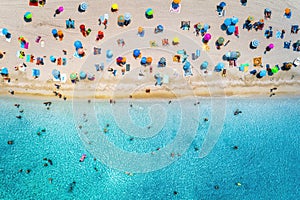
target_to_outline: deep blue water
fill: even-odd
[[[70,102],[53,102],[48,111],[41,100],[25,100],[13,98],[8,99],[2,98],[0,102],[1,107],[0,118],[0,199],[152,199],[297,199],[300,195],[300,130],[299,126],[300,114],[300,98],[276,98],[254,99],[249,98],[235,99],[226,99],[226,104],[225,122],[218,122],[223,128],[218,141],[211,152],[204,158],[199,157],[203,141],[207,135],[207,131],[212,122],[211,117],[212,104],[210,99],[200,99],[200,106],[186,100],[180,102],[174,101],[170,104],[163,102],[142,101],[132,102],[133,108],[123,102],[127,114],[116,117],[121,112],[117,106],[123,104],[118,102],[114,105],[104,102],[92,103],[95,112],[91,113],[84,109],[85,104],[80,108]],[[98,128],[97,134],[125,151],[141,155],[152,152],[159,153],[180,134],[178,130],[182,127],[188,132],[195,123],[187,124],[182,123],[182,110],[196,110],[199,115],[196,120],[192,114],[190,120],[197,123],[195,135],[187,151],[173,158],[168,153],[167,158],[175,161],[157,170],[146,173],[135,173],[131,176],[102,162],[98,155],[91,154],[83,140],[84,135],[88,136]],[[150,138],[133,137],[123,128],[119,129],[121,123],[125,124],[131,120],[132,124],[156,133]],[[148,108],[159,103],[162,114],[154,113],[151,119]],[[161,127],[151,127],[151,120],[163,121]],[[133,160],[125,159],[120,161],[125,170]],[[152,161],[145,160],[141,165],[145,164],[155,168]],[[78,162],[83,153],[88,154],[84,162]],[[242,113],[236,116],[232,113],[238,108]],[[90,143],[100,149],[101,144],[96,144],[89,138]],[[73,191],[69,193],[70,185],[75,180]],[[42,159],[47,158],[53,160],[53,165]],[[8,145],[7,140],[13,140],[14,145]],[[24,173],[26,169],[32,169],[29,174]],[[21,107],[15,108],[14,103],[19,103]],[[190,141],[189,139],[181,138],[182,142]],[[205,117],[209,118],[209,122],[203,122]],[[97,124],[91,123],[94,116]],[[161,165],[162,160],[157,160],[157,165]],[[17,119],[16,115],[21,115],[23,119]],[[133,134],[144,134],[144,130]],[[232,149],[235,145],[239,146],[237,150]],[[51,184],[47,178],[53,179]],[[36,135],[40,131],[42,135]],[[190,133],[185,137],[191,137]],[[237,187],[236,183],[242,184]],[[18,112],[24,109],[23,113]],[[40,130],[45,129],[45,133]],[[47,167],[43,166],[47,162]],[[157,151],[158,146],[161,150]]]

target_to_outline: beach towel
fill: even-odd
[[[276,33],[276,38],[280,39],[281,37],[281,33],[282,32],[278,31]]]
[[[66,74],[60,74],[60,79],[61,83],[65,83],[67,79]]]
[[[168,75],[164,75],[163,78],[163,82],[164,84],[168,84],[169,82],[169,76]]]
[[[31,55],[26,55],[26,62],[30,62],[31,58]]]
[[[32,55],[30,55],[30,62],[33,63],[34,61],[34,56]]]
[[[180,13],[181,9],[181,4],[177,4],[179,5],[178,8],[174,9],[172,6],[171,4],[170,6],[170,10],[168,10],[172,13]]]
[[[43,39],[42,41],[41,39],[40,44],[42,48],[45,47],[45,43]]]
[[[67,58],[62,58],[62,65],[65,66],[67,65]]]
[[[289,49],[290,49],[291,41],[290,42],[286,41],[284,43],[284,48]]]
[[[74,57],[82,59],[81,58],[81,57],[76,51],[73,55]]]
[[[62,65],[62,58],[58,58],[57,61],[57,65]]]
[[[35,77],[39,77],[40,75],[40,70],[38,69],[32,69],[32,76]]]

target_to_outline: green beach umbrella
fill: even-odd
[[[277,73],[279,70],[277,66],[274,66],[271,70],[273,74]]]
[[[153,15],[153,9],[149,8],[146,10],[146,14],[150,16]]]
[[[76,73],[71,73],[70,75],[70,79],[73,80],[75,80],[77,77]]]
[[[217,41],[218,43],[218,44],[222,45],[224,42],[224,38],[223,37],[219,37]]]

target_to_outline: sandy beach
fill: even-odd
[[[15,96],[46,97],[55,97],[54,92],[58,92],[68,99],[73,98],[129,98],[175,98],[189,96],[270,96],[270,89],[276,87],[276,95],[299,95],[300,75],[299,67],[293,67],[287,71],[280,70],[277,74],[258,78],[248,72],[255,69],[259,72],[266,69],[266,64],[282,66],[284,62],[292,62],[299,56],[299,52],[283,48],[285,40],[294,43],[299,39],[299,34],[290,34],[291,25],[299,24],[300,15],[298,11],[300,6],[292,0],[279,2],[274,0],[262,2],[258,0],[249,1],[245,7],[238,1],[227,1],[225,16],[219,17],[215,9],[219,1],[190,0],[181,2],[181,8],[180,13],[170,12],[171,1],[161,1],[155,0],[147,1],[101,1],[91,0],[87,1],[88,7],[85,12],[79,12],[78,7],[82,1],[54,1],[48,2],[42,7],[29,6],[28,1],[1,1],[0,6],[2,17],[0,28],[6,28],[12,35],[11,42],[6,42],[4,36],[0,37],[1,51],[6,53],[0,61],[0,67],[8,68],[10,81],[3,76],[0,80],[0,96],[12,95],[7,91],[12,90]],[[243,29],[243,25],[248,16],[254,16],[254,22],[264,18],[264,8],[272,9],[272,18],[265,21],[264,29],[256,31]],[[193,26],[199,22],[210,25],[208,32],[213,38],[208,42],[209,50],[205,51],[203,47],[202,37],[195,35]],[[184,76],[183,63],[175,63],[172,59],[176,52],[183,49],[187,52],[189,61],[192,67],[193,76]],[[220,27],[226,19],[234,16],[238,18],[239,36],[228,35]],[[132,53],[134,49],[141,49],[142,56],[151,56],[153,60],[152,65],[142,66],[139,59],[134,59]],[[80,71],[92,74],[96,80],[80,80],[75,84],[70,81],[70,73],[80,73]],[[230,51],[239,51],[241,55],[236,61],[236,66],[229,66],[229,62],[222,60],[223,55]],[[44,65],[36,65],[36,59],[32,62],[26,62],[26,58],[20,58],[16,55],[18,51],[23,51],[27,55],[44,58]],[[121,71],[125,66],[121,67],[116,64],[115,59],[120,56],[124,56],[132,68],[122,75]],[[132,16],[130,25],[121,27],[117,22],[118,16],[128,12]],[[82,58],[74,58],[75,49],[73,43],[81,40],[85,54]],[[58,70],[67,77],[66,82],[54,81],[52,73],[54,69]],[[220,37],[224,37],[225,41],[231,40],[227,46],[222,46],[220,50],[216,49],[215,42]],[[215,66],[220,62],[224,62],[226,70],[226,76],[222,77],[222,72],[214,72]],[[156,81],[154,77],[158,73],[169,78],[160,86],[155,86]],[[64,37],[62,41],[55,39],[51,33],[52,29],[62,30]],[[85,38],[80,32],[79,27],[82,23],[93,31]],[[66,58],[67,65],[58,65],[50,61],[51,56],[58,58]],[[105,30],[103,24],[99,25],[98,18],[108,13],[108,24]],[[253,67],[253,57],[262,56],[262,67]],[[28,49],[21,48],[18,39],[22,35],[29,44]],[[66,29],[66,21],[70,18],[75,21],[75,29]],[[148,7],[154,10],[153,19],[147,19],[144,14]],[[270,25],[273,29],[274,35],[268,39],[263,34]],[[190,30],[184,30],[180,29],[181,21],[190,21]],[[165,57],[167,61],[166,67],[158,68],[157,63],[161,57]],[[249,48],[249,43],[255,39],[260,40],[260,45],[255,49]],[[23,15],[28,11],[32,13],[32,22],[24,22]],[[154,34],[154,28],[159,24],[163,25],[165,29],[163,33]],[[285,8],[290,8],[293,16],[289,19],[283,16]],[[142,27],[146,30],[144,38],[137,36],[138,27]],[[203,61],[209,62],[206,74],[199,67]],[[198,48],[201,52],[199,59],[192,60],[192,54]],[[265,48],[270,42],[276,47],[264,55]],[[248,71],[239,71],[239,66],[244,63],[249,63]],[[104,31],[104,38],[99,41],[95,40],[99,30]],[[32,69],[40,69],[40,76],[35,79],[32,75]],[[110,8],[113,3],[117,3],[120,9],[116,12],[111,12]],[[104,71],[96,71],[95,64],[104,63]],[[108,61],[105,56],[107,50],[112,50],[113,58]],[[275,37],[277,31],[286,31],[283,39]],[[55,10],[62,5],[65,10],[54,17]],[[181,41],[175,47],[171,42],[174,37],[178,37]],[[26,66],[26,71],[15,70],[15,66],[22,66],[24,62]],[[165,38],[169,39],[170,46],[162,46],[161,41]],[[94,47],[101,48],[101,54],[93,55]],[[34,41],[39,35],[46,46],[41,47],[41,42]],[[117,39],[124,39],[125,43],[123,47],[117,44]],[[159,47],[150,47],[150,41],[155,41]],[[115,76],[108,69],[116,70]],[[54,84],[60,85],[59,90]],[[152,92],[146,93],[146,88]],[[63,50],[67,52],[65,56]]]

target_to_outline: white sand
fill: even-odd
[[[222,60],[222,56],[227,52],[237,50],[242,53],[236,64],[250,63],[249,71],[254,68],[252,64],[252,57],[262,56],[264,66],[268,63],[271,67],[277,64],[281,66],[283,62],[289,62],[300,56],[299,52],[283,49],[283,41],[290,41],[294,42],[299,39],[299,34],[290,34],[290,25],[300,23],[300,4],[296,4],[294,0],[284,1],[268,0],[270,1],[250,0],[246,7],[240,5],[239,1],[233,0],[227,1],[225,17],[217,17],[216,6],[219,2],[214,0],[183,0],[181,4],[181,10],[179,14],[169,12],[171,0],[154,0],[144,1],[138,0],[124,1],[120,0],[112,1],[87,0],[89,7],[85,13],[80,13],[76,10],[82,1],[75,0],[61,1],[48,1],[44,7],[28,7],[28,1],[0,1],[0,10],[2,18],[0,22],[0,28],[6,27],[12,35],[11,43],[6,42],[4,37],[0,37],[0,51],[6,52],[5,57],[0,60],[0,67],[8,67],[10,74],[11,82],[1,81],[0,86],[0,93],[7,95],[9,89],[13,89],[16,95],[49,95],[53,96],[54,84],[51,73],[53,69],[57,69],[62,73],[67,73],[68,82],[61,85],[61,94],[70,97],[85,97],[114,98],[127,97],[131,94],[134,98],[169,97],[192,95],[208,96],[213,95],[244,95],[248,96],[261,95],[269,95],[270,88],[279,87],[278,94],[299,94],[300,75],[299,68],[292,68],[289,72],[281,71],[275,75],[258,79],[247,72],[241,72],[236,68],[229,68],[228,63],[224,62],[227,69],[227,76],[222,78],[221,73],[211,72],[216,64]],[[246,18],[250,15],[257,21],[263,17],[264,8],[270,8],[272,12],[272,20],[265,20],[265,29],[272,25],[274,33],[272,38],[264,39],[264,31],[243,30],[242,26]],[[196,37],[193,33],[193,27],[188,31],[180,30],[180,22],[183,20],[191,21],[191,26],[199,22],[206,23],[212,27],[208,30],[212,35],[212,39],[209,43],[210,51],[206,52],[202,50],[202,37]],[[189,60],[193,66],[194,77],[183,77],[182,63],[172,63],[172,57],[179,49],[185,49],[190,56]],[[32,54],[36,57],[46,56],[43,66],[38,66],[34,63],[26,63],[28,67],[26,72],[15,71],[14,67],[26,61],[16,57],[16,51],[24,50],[26,54]],[[113,62],[109,67],[104,55],[107,49],[111,49],[114,53],[114,58],[120,55],[127,57],[127,63],[131,63],[131,71],[122,76],[120,67]],[[238,17],[240,37],[228,36],[220,28],[225,18],[233,16]],[[149,67],[144,67],[139,64],[139,60],[133,59],[132,52],[134,48],[141,48],[143,56],[153,56],[153,72],[149,73]],[[69,76],[73,71],[78,73],[82,70],[96,74],[96,81],[84,80],[75,85],[70,82]],[[132,15],[132,22],[126,27],[118,27],[117,22],[117,16],[128,12]],[[73,44],[77,40],[81,41],[87,55],[81,59],[73,57],[75,50]],[[152,76],[158,72],[169,75],[169,83],[154,87],[155,80]],[[50,55],[57,57],[64,57],[62,49],[68,51],[66,66],[58,66],[49,60]],[[167,38],[171,41],[174,36],[178,36],[181,41],[178,46],[162,47],[160,39]],[[231,42],[220,50],[216,49],[214,43],[220,35]],[[105,13],[109,14],[109,26],[105,31],[103,25],[98,26],[98,18]],[[65,36],[63,41],[55,40],[50,32],[54,28],[63,31]],[[200,63],[205,60],[209,62],[209,75],[204,75],[199,69]],[[30,44],[27,50],[21,49],[18,40],[18,36],[24,36]],[[79,30],[80,23],[93,30],[86,38],[81,35]],[[157,69],[156,64],[161,56],[167,57],[167,68]],[[75,20],[75,29],[65,29],[65,21],[70,17]],[[26,11],[31,11],[33,15],[33,21],[29,23],[24,22],[23,16]],[[254,39],[260,40],[260,46],[255,50],[249,49],[249,42]],[[150,7],[154,10],[154,19],[146,19],[144,15],[145,10]],[[159,24],[165,25],[165,33],[153,34],[154,27]],[[41,76],[37,79],[33,79],[30,72],[33,67],[41,70]],[[276,30],[286,29],[284,40],[275,38]],[[197,48],[201,49],[201,57],[192,62],[191,55]],[[283,15],[286,6],[292,9],[292,19],[285,19]],[[105,63],[105,72],[96,72],[94,63]],[[145,37],[141,38],[136,35],[139,26],[145,27],[146,31]],[[275,43],[275,49],[265,55],[263,53],[269,43]],[[104,40],[97,42],[95,41],[98,30],[104,31]],[[111,3],[118,3],[119,7],[118,13],[111,13],[110,9]],[[102,55],[93,56],[93,47],[102,47]],[[127,44],[122,48],[118,46],[116,42],[117,38],[123,38]],[[64,6],[65,10],[54,18],[53,14],[59,6]],[[44,49],[35,41],[37,36],[41,36],[45,43]],[[119,70],[116,77],[106,70],[110,67]],[[149,40],[154,40],[159,44],[158,48],[150,48]],[[152,89],[150,94],[145,93],[146,88]],[[144,73],[143,77],[138,76],[139,72]],[[174,75],[175,71],[178,75]]]

